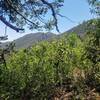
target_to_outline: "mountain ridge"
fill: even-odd
[[[21,48],[28,48],[28,47],[33,45],[35,43],[39,43],[37,42],[48,40],[57,36],[56,34],[50,33],[45,33],[39,32],[37,33],[32,33],[24,35],[24,36],[17,39],[13,41],[12,42],[15,43],[16,49]],[[1,46],[3,48],[11,42],[5,42],[6,43],[2,43]]]
[[[26,48],[33,45],[35,43],[39,43],[37,42],[48,40],[54,38],[59,38],[66,34],[74,33],[72,32],[79,34],[77,35],[83,36],[87,31],[87,27],[88,23],[92,20],[88,20],[88,21],[82,23],[76,26],[61,34],[57,35],[53,33],[50,32],[46,33],[39,32],[37,33],[32,33],[24,35],[24,36],[17,39],[13,41],[16,45],[17,50],[19,48]],[[4,46],[8,44],[9,43],[4,43],[0,45],[2,46],[0,47],[6,47]]]

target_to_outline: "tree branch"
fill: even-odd
[[[52,12],[52,16],[54,17],[56,29],[59,33],[60,32],[58,26],[58,22],[56,16],[56,14],[52,5],[52,4],[44,0],[41,0],[43,4],[45,4],[50,7]]]
[[[0,20],[6,25],[16,31],[17,32],[25,30],[21,28],[18,28],[14,26],[7,21],[6,20],[3,16],[0,16]]]
[[[37,25],[28,19],[17,10],[15,10],[17,9],[12,6],[10,1],[8,0],[6,0],[9,6],[18,14],[25,20],[30,23],[36,26],[37,27],[39,26]]]

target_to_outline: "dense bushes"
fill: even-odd
[[[96,89],[96,85],[99,85],[100,81],[99,77],[100,75],[100,71],[99,69],[94,71],[95,72],[92,71],[94,66],[99,66],[96,68],[100,68],[100,63],[96,59],[97,63],[95,64],[93,63],[91,59],[92,59],[94,52],[92,55],[90,49],[92,46],[96,49],[100,50],[100,46],[99,45],[97,49],[95,46],[88,44],[93,38],[92,36],[88,38],[89,35],[85,37],[83,39],[73,33],[58,40],[54,40],[50,42],[42,42],[27,49],[23,49],[16,52],[11,53],[10,56],[8,56],[6,60],[7,68],[2,64],[0,64],[0,98],[3,100],[51,100],[55,98],[56,97],[60,98],[63,94],[59,91],[63,91],[65,93],[72,93],[72,95],[68,96],[73,100],[81,99],[83,98],[84,99],[90,96],[91,99],[91,94],[87,94],[93,89]],[[100,52],[99,54],[95,54],[97,57],[98,60],[100,56]]]

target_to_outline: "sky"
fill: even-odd
[[[83,22],[84,21],[94,18],[94,14],[93,16],[90,12],[90,9],[88,8],[90,8],[87,2],[87,0],[64,0],[64,6],[61,8],[60,13],[65,16],[72,20],[71,22],[70,20],[60,17],[58,17],[58,25],[61,33],[62,33]],[[28,30],[26,27],[25,32],[26,33],[18,33],[8,27],[7,30],[7,34],[9,39],[7,40],[10,41],[11,41],[23,36],[30,33],[35,33],[37,32],[33,30],[33,31]],[[5,26],[1,21],[0,23],[0,36],[4,35],[4,32]],[[58,34],[54,29],[52,32],[56,33]]]

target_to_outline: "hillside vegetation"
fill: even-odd
[[[100,36],[97,30],[95,34],[95,32],[89,32],[82,38],[80,38],[77,34],[73,33],[68,35],[64,35],[62,38],[53,40],[54,41],[44,41],[37,44],[35,44],[31,47],[26,49],[21,49],[17,51],[14,50],[8,54],[5,54],[5,58],[6,62],[1,62],[0,67],[0,99],[3,100],[58,100],[64,100],[65,97],[66,99],[67,100],[96,100],[96,98],[99,98],[100,88]]]

